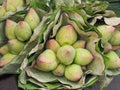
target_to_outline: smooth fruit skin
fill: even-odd
[[[85,40],[80,40],[76,41],[72,46],[76,49],[77,48],[85,48],[86,42]]]
[[[4,55],[4,54],[8,53],[8,45],[6,44],[1,47],[0,48],[0,54]]]
[[[3,1],[3,5],[8,13],[10,11],[11,12],[12,11],[16,11],[17,10],[13,4],[13,2],[10,2],[13,0],[5,0]]]
[[[79,81],[83,74],[83,72],[80,65],[74,64],[72,64],[68,66],[65,68],[65,76],[68,80],[73,81]]]
[[[17,23],[9,19],[6,20],[5,29],[5,34],[8,39],[15,39],[16,38],[15,33],[15,28],[17,24]]]
[[[93,59],[93,55],[90,53],[91,52],[86,49],[81,48],[77,48],[76,50],[76,54],[75,58],[74,63],[81,65],[88,65]]]
[[[60,47],[60,46],[56,40],[55,39],[51,39],[47,41],[46,46],[47,49],[51,49],[52,50],[56,53],[57,51]]]
[[[97,28],[102,35],[101,41],[102,39],[102,44],[106,44],[111,37],[115,29],[113,26],[103,25],[98,26]]]
[[[73,62],[75,55],[75,50],[72,46],[68,45],[63,45],[65,46],[60,47],[57,52],[57,57],[60,61],[61,63],[65,65],[69,65]]]
[[[8,41],[8,45],[9,51],[10,52],[13,54],[17,55],[21,52],[25,45],[26,44],[22,42],[17,40],[18,39],[12,39]]]
[[[72,45],[77,39],[77,34],[72,25],[67,25],[62,27],[61,27],[56,36],[56,39],[60,45],[64,45],[67,44]]]
[[[53,74],[57,76],[63,76],[65,71],[65,65],[61,64],[59,64],[56,69],[52,71]]]
[[[103,48],[104,48],[104,52],[108,52],[108,51],[112,50],[112,45],[110,43],[106,43]]]
[[[119,30],[115,30],[115,31],[112,36],[110,40],[108,41],[112,44],[110,45],[120,45],[120,31]]]
[[[6,7],[7,11],[16,11],[18,7],[20,7],[24,6],[24,0],[7,0],[3,2],[6,3]]]
[[[40,19],[38,15],[34,9],[32,8],[30,8],[30,9],[24,20],[29,24],[31,29],[33,30],[37,27],[40,22]]]
[[[118,55],[113,51],[108,52],[105,56],[109,59],[105,59],[106,68],[111,69],[113,69],[120,68],[120,59]]]
[[[11,4],[7,4],[6,8],[7,12],[12,11],[16,11],[16,8],[12,5]]]
[[[4,7],[2,6],[0,6],[0,17],[3,17],[5,15],[6,11]]]
[[[32,34],[32,30],[30,28],[29,24],[27,22],[23,21],[19,21],[15,29],[15,34],[18,40],[22,41],[26,41],[29,40]]]
[[[55,54],[52,50],[48,49],[47,49],[42,53],[40,54],[37,60],[37,64],[39,68],[39,70],[48,72],[54,70],[57,66],[58,63],[57,62]]]
[[[8,53],[4,55],[3,56],[0,60],[0,67],[2,67],[9,63],[12,59],[16,57],[16,55],[9,53]]]

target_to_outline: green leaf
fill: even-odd
[[[62,84],[60,85],[64,85],[68,86],[69,89],[76,89],[82,87],[84,83],[84,78],[83,81],[76,82],[72,82],[68,80],[64,77],[58,77],[54,75],[50,72],[44,72],[31,68],[27,68],[26,71],[28,76],[36,80],[41,83],[50,83],[48,82],[52,83],[60,81],[58,82]]]
[[[96,44],[99,40],[97,36],[93,34],[92,36],[91,34],[91,38],[90,36],[88,43],[86,47],[89,51],[90,50],[94,57],[94,60],[88,65],[88,69],[91,70],[93,75],[102,75],[104,71],[105,67],[104,62],[104,60],[101,54],[96,51]],[[97,48],[99,48],[98,46]]]
[[[88,87],[92,85],[98,81],[99,80],[98,76],[93,76],[93,77],[89,79],[90,80],[86,82],[85,87]]]
[[[0,0],[0,4],[1,6],[4,0]]]
[[[44,85],[50,89],[55,89],[61,86],[61,84],[59,83],[45,83]]]
[[[91,5],[92,7],[92,11],[94,11],[96,13],[106,10],[109,5],[110,4],[106,1],[96,1]]]
[[[109,76],[115,76],[120,75],[120,69],[119,68],[117,69],[106,70],[105,73]]]
[[[24,84],[24,88],[23,88],[23,84],[22,83],[18,83],[18,85],[21,89],[22,88],[26,90],[35,90],[40,88],[35,84],[30,82],[29,82],[25,85]]]
[[[30,5],[30,7],[43,9],[45,11],[49,11],[50,10],[48,5],[47,5],[49,2],[49,0],[31,0],[29,7]]]
[[[110,84],[113,79],[113,77],[109,76],[107,76],[106,74],[102,76],[101,75],[99,79],[100,85],[100,90],[102,90]]]
[[[27,70],[26,71],[28,76],[33,78],[40,82],[44,83],[56,81],[56,80],[55,76],[50,73],[43,72],[32,68],[27,68]]]
[[[56,7],[57,8],[62,6],[73,7],[75,3],[74,4],[74,0],[54,0]]]
[[[6,15],[0,18],[0,22],[1,22],[7,19],[8,18],[15,17],[13,18],[18,17],[20,17],[16,19],[18,19],[22,17],[19,15],[22,15],[26,13],[27,12],[25,8],[21,9],[23,10],[19,10],[15,12],[8,12],[5,14]],[[18,15],[18,16],[17,17],[17,15]]]

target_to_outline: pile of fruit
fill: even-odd
[[[1,47],[0,50],[0,54],[2,54],[3,55],[0,61],[0,67],[2,67],[8,63],[21,52],[25,45],[28,41],[32,35],[33,31],[37,26],[40,23],[40,19],[36,12],[33,8],[30,8],[27,14],[24,19],[24,21],[20,21],[16,23],[15,21],[8,19],[6,19],[5,24],[5,34],[8,39],[6,44]]]
[[[30,0],[32,1],[24,0],[15,0],[17,1],[9,0],[4,0],[0,8],[0,69],[0,75],[9,74],[19,74],[18,83],[18,87],[22,88],[26,90],[42,89],[47,90],[58,89],[56,90],[70,89],[81,90],[92,85],[99,80],[101,90],[105,87],[111,82],[113,77],[120,74],[120,39],[119,41],[120,33],[120,18],[116,16],[115,12],[107,9],[109,5],[108,1],[90,0],[83,1],[81,0],[40,0]]]
[[[71,25],[67,25],[62,27],[61,28],[58,32],[56,36],[56,41],[55,39],[51,39],[47,41],[46,47],[45,51],[41,53],[38,57],[37,62],[37,66],[40,70],[48,72],[48,71],[52,71],[54,75],[61,76],[65,75],[66,78],[71,81],[79,81],[83,74],[83,71],[90,62],[92,61],[94,57],[93,56],[90,52],[89,50],[85,49],[85,47],[86,41],[82,40],[78,40],[77,34],[73,27]],[[82,66],[83,68],[83,70],[82,71]]]

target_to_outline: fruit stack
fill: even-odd
[[[0,54],[3,55],[0,61],[0,67],[2,67],[9,63],[10,61],[18,55],[19,55],[19,54],[23,49],[25,45],[29,40],[31,37],[33,33],[33,30],[37,27],[40,22],[40,19],[38,15],[34,9],[32,8],[30,8],[28,12],[24,18],[24,20],[16,22],[10,19],[6,19],[5,24],[5,29],[4,33],[5,31],[5,36],[6,36],[8,40],[7,39],[7,43],[0,48]],[[1,8],[3,8],[4,8],[4,11],[3,10],[3,9],[1,9],[1,12],[5,13],[4,12],[5,10],[5,12],[8,11],[6,12],[14,11],[21,6],[25,5],[24,4],[24,1],[22,0],[18,1],[20,0],[17,1],[17,3],[12,3],[12,1],[10,0],[9,2],[9,0],[6,2],[7,1],[3,2],[3,5],[2,7],[1,5]],[[2,16],[1,14],[1,17],[5,15],[3,14]],[[6,6],[5,8],[3,7],[4,6]],[[16,5],[11,5],[14,4]]]
[[[63,76],[64,75],[68,80],[73,81],[79,81],[83,74],[83,70],[87,69],[86,68],[86,64],[87,66],[94,58],[90,51],[85,48],[86,44],[86,42],[87,41],[78,39],[78,36],[72,25],[65,25],[67,26],[62,26],[59,31],[58,31],[56,36],[55,39],[51,39],[47,41],[46,45],[46,49],[39,55],[37,61],[37,65],[38,69],[44,71],[49,72],[47,71],[52,71],[54,75],[61,76]]]

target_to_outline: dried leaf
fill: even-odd
[[[109,18],[104,18],[105,23],[111,26],[115,26],[120,24],[120,18],[118,17],[113,17]]]

